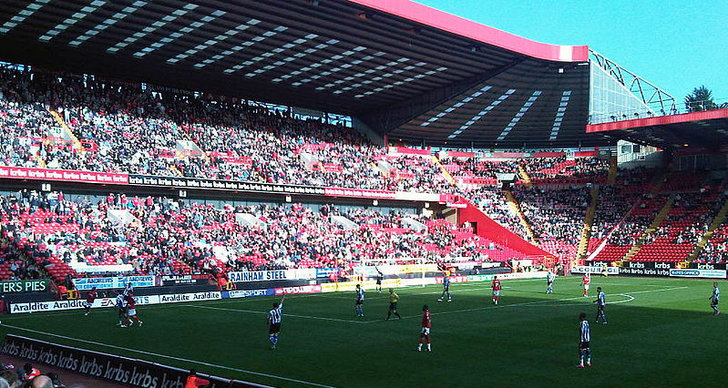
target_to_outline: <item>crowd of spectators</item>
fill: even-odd
[[[0,100],[0,124],[9,136],[2,139],[3,161],[6,165],[35,166],[43,163],[47,168],[194,177],[333,187],[430,192],[447,191],[450,186],[430,158],[388,157],[383,166],[380,162],[388,155],[386,147],[375,145],[353,129],[312,119],[304,120],[241,100],[215,97],[181,91],[157,90],[137,84],[101,80],[94,77],[3,69],[0,75],[4,83]],[[49,108],[57,111],[76,138],[58,129],[60,124],[49,114]],[[51,136],[48,128],[56,128]]]
[[[540,240],[556,240],[571,244],[578,243],[584,225],[586,212],[590,199],[589,190],[584,187],[576,187],[561,189],[545,189],[537,187],[514,191],[514,195],[518,198],[521,209],[532,226],[536,238]]]
[[[514,191],[522,211],[531,226],[535,238],[543,248],[549,248],[555,254],[561,257],[573,256],[576,252],[576,248],[581,238],[583,229],[585,224],[586,214],[590,199],[589,188],[585,187],[551,188],[544,188],[536,186],[529,188],[524,188]]]
[[[588,157],[568,158],[564,156],[558,157],[542,157],[526,158],[522,159],[521,164],[531,179],[532,183],[537,184],[551,184],[555,183],[562,184],[606,183],[610,162],[605,159],[594,157]]]
[[[486,215],[506,228],[512,231],[527,240],[529,239],[519,216],[514,208],[509,205],[504,193],[500,188],[492,186],[481,186],[476,189],[467,192],[467,196],[472,198],[474,205],[478,206]]]
[[[10,362],[2,362],[0,365],[0,388],[64,388],[65,386],[57,374],[53,373],[43,373],[37,368],[30,363],[25,363],[21,368]]]
[[[728,225],[724,224],[715,230],[714,233],[701,250],[696,259],[697,263],[719,264],[728,263]]]
[[[137,197],[114,193],[102,198],[69,197],[60,192],[42,193],[25,190],[17,195],[0,196],[0,209],[3,237],[26,250],[39,266],[58,266],[129,265],[135,274],[170,275],[184,273],[200,273],[218,276],[232,269],[243,270],[325,267],[344,267],[354,262],[403,258],[423,258],[434,261],[450,257],[471,257],[484,260],[494,247],[491,242],[461,230],[448,222],[399,211],[383,212],[375,208],[356,208],[342,210],[334,206],[324,206],[319,210],[300,204],[276,205],[258,205],[212,204],[159,197]]]

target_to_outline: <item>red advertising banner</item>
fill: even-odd
[[[390,150],[392,150],[396,153],[402,154],[415,155],[427,156],[431,155],[431,150],[430,148],[422,149],[418,149],[403,147],[390,147]]]
[[[453,151],[447,151],[446,154],[448,157],[459,158],[468,158],[475,157],[475,153],[473,152]]]
[[[273,289],[276,295],[299,294],[321,293],[322,289],[321,285],[307,285],[303,286],[283,287]]]
[[[24,179],[81,182],[111,184],[129,184],[128,175],[123,173],[113,173],[82,171],[60,170],[37,168],[14,167],[0,166],[0,178]]]

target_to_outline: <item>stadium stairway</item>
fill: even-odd
[[[713,220],[705,234],[704,234],[691,252],[687,259],[688,263],[694,261],[699,255],[702,250],[712,237],[717,229],[723,224],[728,213],[728,198],[727,198]]]
[[[627,213],[623,215],[619,222],[614,226],[593,252],[588,252],[588,260],[591,260],[599,258],[603,251],[609,244],[609,238],[639,207],[643,200],[639,198],[631,207]],[[668,175],[664,172],[659,174],[655,174],[651,182],[645,187],[649,189],[650,194],[654,195],[658,193]]]
[[[174,164],[170,164],[169,167],[169,169],[179,176],[184,176],[184,175]]]
[[[583,259],[587,254],[588,246],[591,236],[591,231],[596,210],[598,199],[599,191],[599,187],[595,185],[591,190],[591,200],[588,208],[586,214],[584,226],[581,238],[578,246],[576,258],[579,259]]]
[[[46,163],[38,153],[34,153],[33,156],[33,157],[36,161],[37,162],[39,167],[43,168],[47,168],[47,164]]]
[[[433,155],[431,157],[431,161],[437,166],[438,166],[441,172],[444,177],[451,185],[456,186],[456,181],[450,173],[441,162],[437,156]]]
[[[512,192],[508,190],[504,190],[504,193],[508,202],[508,204],[512,211],[518,215],[520,221],[526,232],[527,236],[532,243],[537,243],[536,239],[532,229],[525,215],[520,208],[520,206]]]
[[[85,150],[81,143],[75,135],[71,129],[57,111],[49,108],[49,112],[64,131],[69,138],[70,138],[74,148],[79,152],[84,152]]]
[[[517,167],[519,174],[519,175],[523,181],[526,187],[531,187],[532,185],[532,181],[530,177],[527,172],[522,165],[519,164]]]
[[[675,200],[672,195],[665,203],[662,208],[658,213],[655,218],[645,231],[640,236],[636,242],[622,259],[622,261],[629,261],[638,253],[642,246],[644,241],[649,234],[653,233],[656,229],[662,222],[667,216],[670,211]]]
[[[618,167],[617,156],[610,158],[610,167],[608,173],[607,184],[614,185],[616,182],[618,170]]]

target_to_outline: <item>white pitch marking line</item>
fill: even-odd
[[[290,317],[301,318],[319,320],[350,323],[361,324],[369,323],[375,321],[361,321],[341,319],[325,317],[312,316],[284,313],[281,315]],[[268,314],[268,312],[263,311],[242,309],[226,308],[206,306],[196,305],[190,305],[186,306],[195,308],[215,310],[234,312],[248,313],[259,314]]]
[[[674,290],[685,289],[690,288],[688,287],[685,286],[681,287],[676,287],[668,288],[653,290],[639,291],[629,292],[626,294],[639,294],[644,293],[661,292]]]
[[[307,385],[325,388],[334,388],[334,387],[322,384],[264,373],[237,368],[228,367],[226,366],[188,359],[151,352],[107,344],[99,342],[75,338],[31,329],[4,324],[0,324],[0,326],[4,326],[10,328],[48,336],[84,343],[120,350],[127,351],[154,357],[159,357],[184,362],[212,367],[271,378]]]
[[[628,299],[619,300],[615,301],[608,301],[607,305],[619,304],[624,303],[628,303],[636,299],[632,296],[627,294],[621,293],[617,294],[611,294],[611,296],[624,296],[628,298]],[[539,306],[551,307],[558,306],[583,306],[588,304],[582,303],[553,303],[555,304],[548,305],[544,304]],[[584,301],[587,302],[591,300],[591,298],[587,298],[589,299]],[[583,298],[573,298],[576,299],[584,299]]]
[[[525,306],[553,302],[577,300],[585,298],[583,296],[581,297],[577,297],[552,300],[544,300],[512,304],[504,305],[500,305],[469,309],[438,312],[431,313],[431,315],[437,315],[457,313],[466,312],[481,311],[500,308]],[[631,292],[629,294],[661,292],[689,288],[687,287],[675,287],[673,288],[668,288],[656,290],[650,290]],[[406,316],[401,319],[421,318],[420,314],[415,316]]]

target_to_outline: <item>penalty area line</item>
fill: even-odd
[[[365,324],[369,323],[376,322],[371,320],[363,321],[342,319],[334,318],[313,316],[285,313],[281,314],[288,317],[308,319],[338,322],[361,324]],[[188,305],[185,307],[190,307],[194,308],[214,310],[233,312],[247,313],[256,314],[263,314],[267,315],[269,312],[263,311],[242,309],[226,308],[206,306],[196,305]]]
[[[259,376],[292,382],[305,385],[326,388],[333,388],[335,387],[327,385],[296,379],[243,369],[230,367],[211,363],[151,352],[129,348],[88,340],[81,339],[42,331],[4,324],[0,324],[0,326],[42,335],[104,347],[108,348],[136,353],[154,357],[157,357],[211,367]]]

